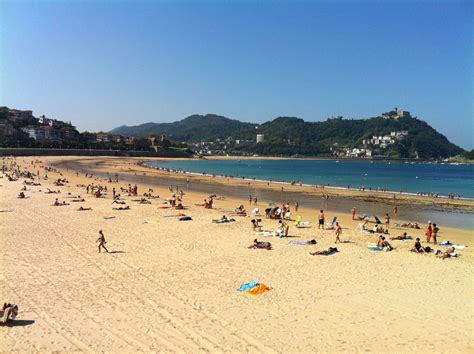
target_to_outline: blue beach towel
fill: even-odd
[[[377,247],[368,247],[369,250],[376,251],[383,251],[383,248]]]
[[[257,282],[247,282],[249,283],[244,283],[240,285],[240,286],[237,290],[237,291],[242,292],[247,291],[253,288],[258,286],[260,284]]]

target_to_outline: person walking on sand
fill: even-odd
[[[433,238],[433,243],[436,244],[437,244],[437,235],[439,231],[439,227],[438,229],[437,224],[433,224],[432,234]]]
[[[356,209],[354,206],[351,211],[352,216],[352,220],[355,220],[356,210]]]
[[[324,221],[325,219],[323,210],[320,210],[320,212],[318,218],[318,229],[319,229],[323,228],[324,230]]]
[[[96,243],[98,242],[99,243],[98,248],[99,253],[101,253],[101,247],[104,248],[107,253],[109,252],[105,245],[107,243],[105,239],[105,235],[104,235],[102,230],[100,230],[99,233],[99,237],[96,242]]]
[[[335,243],[339,243],[341,242],[340,237],[340,236],[342,233],[342,229],[338,222],[336,222],[335,228],[335,232],[336,238]]]
[[[298,200],[297,202],[296,200],[294,207],[295,205],[295,212],[298,212],[299,206]]]
[[[393,209],[393,212],[395,216],[396,219],[398,211],[398,206],[395,205]]]

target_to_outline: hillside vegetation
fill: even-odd
[[[375,155],[382,155],[395,158],[411,158],[434,159],[445,158],[461,154],[464,150],[451,142],[428,124],[420,119],[403,117],[396,119],[377,117],[356,120],[352,119],[333,118],[320,122],[307,122],[302,119],[294,117],[279,117],[271,121],[261,124],[245,123],[220,116],[212,115],[194,115],[182,120],[172,123],[149,123],[133,127],[123,126],[110,131],[115,134],[138,136],[150,134],[164,134],[175,140],[179,140],[189,143],[206,142],[220,140],[222,146],[218,150],[224,153],[288,156],[296,155],[309,156],[328,156],[344,148],[358,148],[363,146],[363,140],[370,139],[374,136],[383,136],[398,131],[407,131],[408,135],[385,148],[371,147]],[[264,142],[257,144],[255,140],[256,134],[264,134]]]

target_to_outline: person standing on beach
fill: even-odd
[[[398,206],[394,206],[393,211],[393,212],[395,216],[396,218],[397,216],[398,210]]]
[[[253,199],[253,198],[251,194],[249,196],[249,203],[251,206]]]
[[[433,238],[433,243],[436,244],[437,244],[437,235],[439,231],[439,227],[438,229],[437,224],[433,224],[432,234]]]
[[[318,218],[318,229],[319,229],[323,228],[324,230],[324,222],[325,218],[323,210],[320,210],[320,212]]]
[[[355,220],[356,210],[356,209],[354,206],[351,211],[352,216],[352,220]]]
[[[99,243],[98,248],[99,253],[101,253],[101,247],[104,248],[107,253],[109,252],[105,245],[107,243],[105,239],[105,235],[104,235],[102,230],[99,230],[99,237],[96,242],[96,243],[98,242]]]
[[[388,213],[386,213],[385,218],[385,225],[387,232],[388,230],[388,228],[390,224],[390,217]]]
[[[428,223],[428,225],[425,233],[426,237],[426,242],[429,243],[430,243],[430,240],[432,236],[432,224],[430,220]]]
[[[336,222],[335,228],[335,232],[336,238],[335,243],[339,243],[341,242],[340,237],[340,236],[342,233],[342,229],[338,222]]]
[[[299,206],[299,204],[297,200],[295,203],[295,212],[298,212]]]
[[[254,205],[257,205],[258,199],[256,195],[253,199]]]

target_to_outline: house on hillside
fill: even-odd
[[[15,130],[11,124],[9,123],[0,123],[0,137],[7,137],[14,136],[15,134]]]
[[[21,130],[28,134],[30,138],[35,139],[33,140],[41,141],[45,139],[45,134],[43,129],[41,129],[41,127],[32,126],[29,126],[21,128]]]
[[[9,109],[10,117],[11,120],[16,121],[22,121],[34,119],[33,112],[32,110],[23,110],[13,109]]]
[[[109,142],[109,134],[100,132],[101,133],[96,133],[96,141],[103,142]]]
[[[111,141],[118,143],[124,143],[126,139],[123,136],[119,135],[112,135],[111,137]]]

